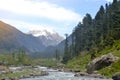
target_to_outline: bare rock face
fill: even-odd
[[[118,61],[118,57],[115,56],[111,53],[109,53],[109,54],[101,56],[101,57],[95,59],[87,65],[87,73],[91,74],[92,73],[94,72],[92,71],[98,70],[111,65],[111,63],[114,63],[117,59]]]
[[[37,38],[41,41],[42,41],[42,42],[46,47],[51,46],[55,46],[59,44],[60,42],[64,40],[65,39],[56,32],[52,30],[31,30],[33,31],[29,31],[28,34],[30,34]]]

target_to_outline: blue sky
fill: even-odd
[[[65,33],[71,34],[71,33],[74,28],[82,19],[86,13],[90,13],[92,15],[93,19],[96,13],[99,9],[100,5],[105,5],[105,3],[108,3],[113,1],[111,0],[1,0],[0,3],[0,20],[12,25],[23,32],[26,33],[31,30],[47,29],[49,31],[55,31],[59,33],[60,35],[64,36]]]

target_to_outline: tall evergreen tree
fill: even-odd
[[[65,34],[66,37],[65,42],[64,52],[63,61],[61,62],[66,63],[67,63],[70,57],[69,55],[69,51],[67,50],[69,50],[68,45],[68,34]]]
[[[113,0],[113,3],[109,4],[110,5],[106,4],[105,6],[105,10],[103,6],[101,6],[94,19],[93,20],[90,14],[86,14],[86,15],[83,19],[82,24],[80,21],[73,31],[72,38],[72,43],[69,47],[68,44],[67,38],[66,36],[65,47],[65,51],[63,59],[66,63],[71,57],[70,56],[72,52],[72,56],[76,56],[81,55],[79,54],[83,51],[88,51],[92,54],[91,55],[92,60],[94,56],[94,53],[97,53],[103,49],[107,46],[112,47],[112,44],[113,46],[115,40],[120,40],[120,0],[119,1],[117,0]]]
[[[56,49],[55,53],[55,57],[58,62],[60,59],[60,57],[58,49]]]

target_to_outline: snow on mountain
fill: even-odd
[[[31,34],[36,37],[41,36],[47,36],[51,34],[57,34],[55,31],[51,30],[47,31],[49,30],[31,30],[33,31],[29,31],[28,34]]]
[[[32,34],[34,36],[39,38],[45,46],[54,46],[58,44],[63,40],[65,39],[62,37],[56,32],[52,30],[47,30],[43,29],[45,30],[33,30],[28,32],[28,34]]]

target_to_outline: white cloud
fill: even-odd
[[[102,1],[111,2],[114,0],[103,0]],[[87,1],[101,1],[101,0],[86,0]]]
[[[46,2],[38,2],[26,0],[1,0],[0,3],[0,9],[6,10],[17,14],[27,15],[40,17],[43,18],[47,18],[52,20],[61,21],[72,21],[76,22],[77,20],[77,22],[81,20],[81,16],[78,14],[70,10],[59,6],[55,4],[53,4]]]
[[[60,35],[64,37],[64,35],[65,33],[69,33],[70,34],[72,32],[73,27],[71,29],[69,25],[69,29],[68,29],[68,24],[65,25],[62,25],[62,26],[61,25],[59,27],[57,26],[57,27],[55,25],[49,25],[49,24],[34,24],[35,23],[23,22],[23,21],[19,21],[19,20],[13,20],[13,19],[4,19],[4,18],[0,18],[0,20],[2,20],[4,22],[8,24],[9,24],[15,27],[16,28],[24,33],[26,33],[29,32],[30,30],[47,30],[47,31],[54,31],[60,34]],[[60,27],[61,26],[61,27]]]
[[[114,0],[105,0],[108,2],[112,2]]]
[[[88,1],[102,1],[100,0],[85,0]]]
[[[44,30],[45,29],[49,31],[50,29],[50,31],[54,29],[52,26],[50,26],[43,24],[34,24],[20,21],[9,19],[2,19],[3,22],[4,20],[4,22],[13,26],[22,31],[26,33],[27,32],[31,30]]]

